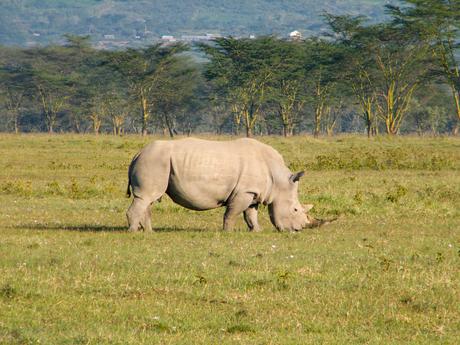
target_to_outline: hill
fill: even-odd
[[[326,0],[319,2],[315,0],[289,0],[279,1],[271,0],[235,1],[215,0],[185,0],[181,1],[159,0],[81,0],[77,1],[63,0],[2,0],[0,4],[0,44],[9,45],[23,45],[45,44],[62,40],[62,34],[69,33],[79,35],[91,35],[94,41],[109,40],[123,41],[127,45],[144,44],[159,38],[164,35],[196,35],[208,33],[237,36],[262,35],[272,34],[279,35],[286,35],[293,30],[298,30],[305,35],[320,32],[324,27],[321,17],[323,12],[358,14],[367,16],[374,20],[380,20],[384,17],[383,1],[375,0]]]

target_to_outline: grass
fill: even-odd
[[[349,344],[457,344],[460,334],[460,140],[453,138],[381,138],[341,137],[332,139],[292,138],[259,138],[280,150],[292,169],[307,168],[307,173],[301,185],[300,200],[315,203],[314,215],[318,217],[340,217],[337,222],[325,228],[297,233],[277,233],[270,225],[266,210],[262,210],[261,222],[265,229],[262,233],[247,233],[240,219],[240,231],[225,233],[220,231],[223,209],[199,213],[181,208],[167,199],[155,206],[153,217],[154,234],[127,234],[125,213],[130,201],[124,197],[127,165],[138,149],[154,138],[56,135],[0,135],[0,344]]]

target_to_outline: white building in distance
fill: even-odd
[[[289,38],[292,40],[300,40],[302,39],[302,35],[299,31],[295,30],[296,31],[292,31],[289,35]]]

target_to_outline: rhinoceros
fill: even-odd
[[[270,219],[273,225],[279,230],[297,231],[309,226],[318,226],[322,223],[306,214],[313,205],[302,206],[298,199],[299,180],[305,172],[293,173],[287,168],[281,155],[273,148],[256,140],[247,138],[230,141],[212,141],[190,138],[172,141],[154,141],[143,148],[133,159],[129,167],[127,196],[135,195],[133,201],[127,212],[129,231],[137,231],[140,226],[146,231],[151,231],[151,204],[166,194],[176,203],[188,209],[203,211],[221,207],[226,207],[223,224],[224,231],[232,229],[237,216],[242,213],[250,231],[260,231],[257,217],[259,204],[268,205]]]

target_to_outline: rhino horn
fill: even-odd
[[[335,218],[327,220],[323,219],[319,219],[308,216],[310,223],[305,227],[310,228],[317,228],[326,225],[330,224],[338,219],[339,218]]]

